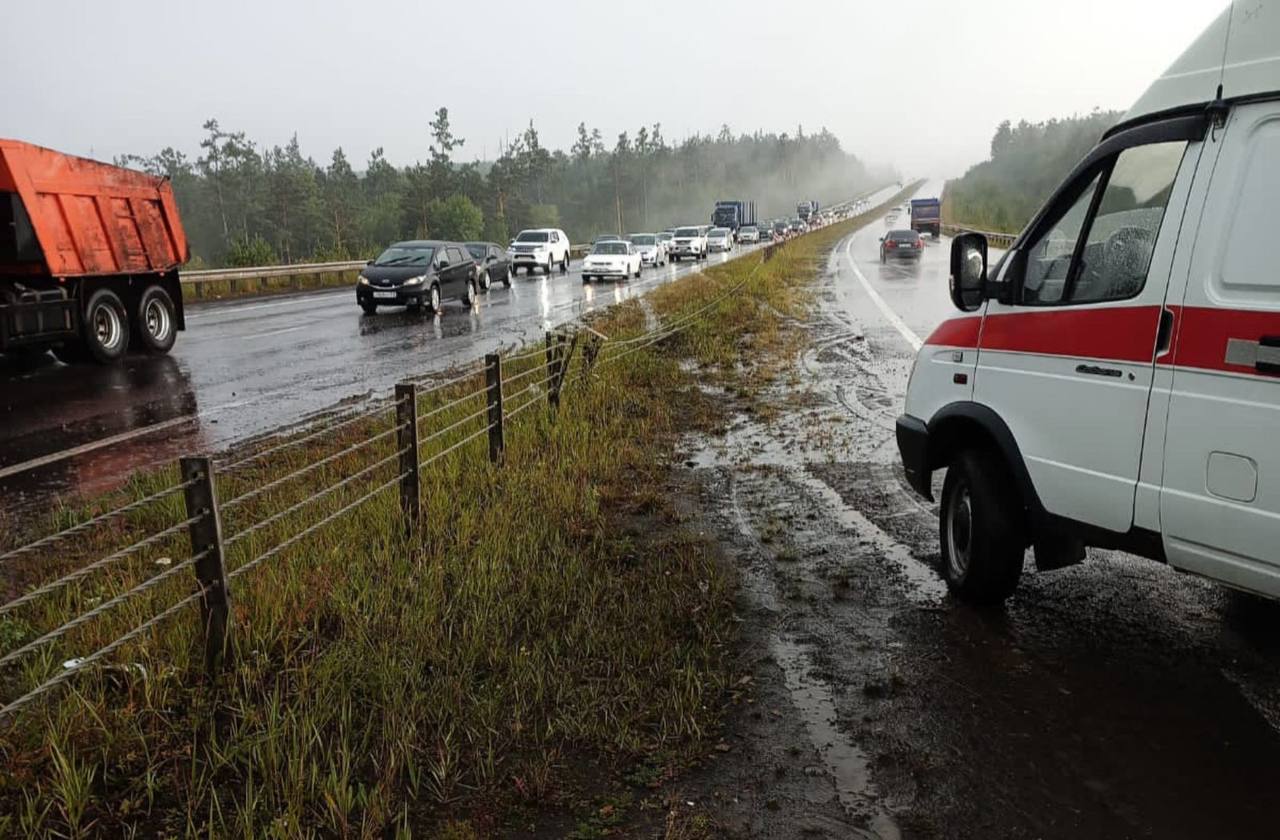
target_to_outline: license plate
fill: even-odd
[[[375,291],[372,296],[376,299],[394,299],[397,297],[397,293],[392,291]]]

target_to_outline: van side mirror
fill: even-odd
[[[952,302],[960,311],[969,312],[979,309],[987,295],[987,270],[988,244],[984,235],[979,233],[964,233],[953,238],[951,250],[949,290]]]

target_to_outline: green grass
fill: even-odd
[[[722,409],[702,395],[697,381],[719,380],[748,393],[782,372],[802,340],[787,323],[810,305],[804,280],[820,270],[827,250],[856,220],[799,238],[767,262],[749,256],[659,288],[649,302],[668,322],[724,297],[684,332],[585,373],[576,353],[558,417],[539,403],[508,423],[504,464],[490,466],[483,436],[429,467],[422,478],[422,532],[405,535],[394,488],[231,582],[233,663],[212,681],[204,672],[197,610],[191,607],[17,714],[0,731],[0,835],[405,836],[478,836],[510,830],[512,815],[552,803],[569,810],[603,780],[590,769],[598,759],[619,780],[637,765],[650,765],[656,778],[700,753],[717,724],[733,641],[732,576],[680,513],[671,459],[680,434],[719,427]],[[389,413],[220,477],[218,494],[225,501],[324,457],[333,462],[222,514],[227,538],[396,451],[392,437],[355,452],[350,447],[392,426]],[[180,535],[0,618],[2,654],[188,556],[185,537]],[[0,672],[0,695],[6,703],[61,670],[63,661],[97,649],[191,591],[191,575],[183,573]],[[179,495],[50,551],[3,564],[11,592],[28,589],[185,517]],[[239,542],[227,554],[229,572],[395,474],[394,463]],[[173,468],[138,477],[120,492],[54,515],[49,531],[175,482]],[[644,312],[632,302],[606,311],[592,326],[615,340],[642,333]],[[423,433],[460,419],[483,404],[477,397],[432,418]],[[468,382],[421,398],[423,414],[475,387]],[[423,449],[437,452],[481,424],[476,421]],[[538,356],[506,364],[508,377],[543,363]],[[525,401],[513,391],[542,377],[533,373],[506,393],[509,408]],[[579,827],[587,833],[609,828],[595,817]]]

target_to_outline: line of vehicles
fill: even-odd
[[[53,352],[62,362],[115,362],[130,352],[167,353],[186,324],[178,268],[189,259],[189,247],[168,179],[16,141],[0,139],[0,353]],[[573,247],[565,231],[557,228],[523,230],[505,247],[492,242],[409,240],[392,244],[360,271],[355,288],[357,304],[368,315],[387,305],[437,313],[446,297],[458,298],[468,309],[497,282],[509,287],[520,271],[568,274]],[[821,215],[813,202],[805,219],[757,221],[754,201],[717,201],[710,225],[672,227],[661,232],[599,237],[583,260],[583,280],[638,277],[645,268],[732,251],[737,245],[768,243],[800,233],[836,218],[835,211]]]

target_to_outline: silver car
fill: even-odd
[[[661,266],[667,264],[667,246],[660,240],[659,235],[650,233],[638,233],[627,236],[633,247],[641,256],[642,266],[649,267]]]
[[[713,228],[707,233],[708,252],[727,252],[732,250],[733,246],[733,235],[731,230],[727,228]]]

